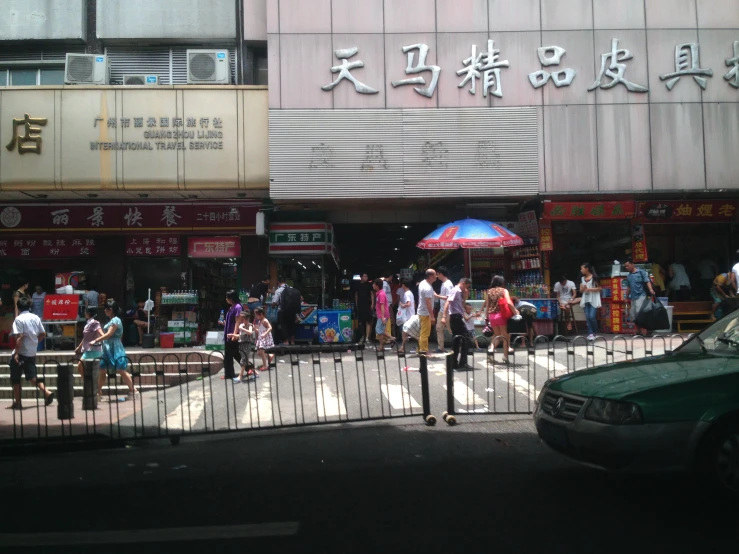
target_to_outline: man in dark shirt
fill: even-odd
[[[355,284],[355,303],[358,322],[358,333],[364,332],[363,341],[368,340],[371,336],[372,311],[374,307],[374,296],[372,286],[368,279],[368,275],[365,273],[361,275],[361,280]]]
[[[250,288],[248,302],[247,304],[251,313],[253,314],[256,308],[263,307],[269,288],[269,276],[265,276],[263,280],[255,284]]]

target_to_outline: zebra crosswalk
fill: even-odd
[[[420,372],[409,366],[378,371],[359,371],[355,368],[345,368],[336,372],[300,372],[291,367],[279,367],[275,370],[261,373],[258,380],[238,384],[214,378],[196,385],[173,387],[162,393],[166,395],[167,413],[160,416],[159,427],[170,432],[274,427],[318,423],[328,423],[423,414]],[[473,361],[477,370],[466,372],[455,372],[453,394],[456,413],[527,413],[531,410],[548,370],[540,367],[547,363],[551,366],[555,360],[534,358],[540,377],[527,365],[521,364],[522,356],[518,356],[518,365],[497,365],[482,356]],[[441,362],[436,361],[429,367],[430,397],[432,412],[447,410],[447,390],[446,373]]]

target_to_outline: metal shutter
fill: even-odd
[[[108,57],[111,72],[110,84],[118,85],[123,84],[123,75],[130,74],[153,74],[157,75],[161,84],[170,84],[170,47],[135,47],[121,46],[119,47],[106,47],[105,52]]]
[[[122,84],[123,74],[158,74],[160,84],[166,85],[170,84],[181,85],[187,84],[187,65],[186,50],[191,49],[228,49],[230,55],[231,65],[232,82],[235,82],[236,68],[236,49],[228,47],[208,45],[176,46],[171,48],[167,46],[135,47],[106,47],[106,53],[109,59],[111,70],[111,84]]]

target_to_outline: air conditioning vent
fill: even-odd
[[[80,54],[73,54],[67,53],[65,64],[65,84],[84,84],[107,85],[109,81],[109,67],[106,55]]]
[[[123,75],[123,84],[126,86],[153,86],[159,84],[159,80],[157,75],[152,75],[138,74],[136,75]]]
[[[229,52],[226,50],[187,50],[187,80],[188,84],[230,84],[230,69]]]

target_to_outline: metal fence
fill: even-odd
[[[670,352],[684,343],[686,339],[678,334],[652,337],[618,336],[608,339],[599,336],[593,341],[588,341],[583,337],[569,338],[558,336],[551,340],[540,336],[532,342],[518,336],[509,343],[514,352],[506,357],[503,337],[492,337],[491,344],[499,343],[498,349],[481,353],[469,352],[469,369],[465,371],[455,370],[453,355],[446,358],[446,408],[441,417],[450,425],[456,424],[458,415],[493,414],[532,414],[539,391],[548,379],[572,372],[617,362],[662,355]],[[465,338],[457,336],[452,340],[464,344]]]
[[[84,374],[82,395],[75,398],[71,381],[76,370],[76,360],[67,364],[50,360],[43,366],[56,366],[56,374],[40,373],[39,382],[55,378],[57,402],[47,407],[40,392],[33,398],[25,398],[24,410],[12,410],[12,425],[0,430],[0,444],[7,446],[36,444],[169,438],[176,443],[182,435],[215,433],[264,428],[277,428],[407,417],[417,417],[432,425],[437,421],[430,413],[427,359],[420,357],[418,370],[409,371],[404,358],[394,353],[365,349],[357,345],[276,347],[268,351],[275,356],[266,371],[253,371],[257,378],[246,377],[240,384],[222,377],[223,353],[215,352],[206,355],[193,351],[181,357],[172,352],[159,361],[149,354],[135,362],[127,359],[119,366],[128,368],[135,389],[142,392],[132,395],[121,389],[121,374],[114,369],[102,371],[103,395],[98,397],[98,370],[88,363]],[[252,366],[258,361],[252,351]]]
[[[125,359],[135,388],[141,393],[128,396],[118,371],[102,371],[103,395],[98,397],[99,376],[91,363],[84,373],[82,396],[76,396],[72,381],[77,370],[75,362],[46,361],[38,380],[56,383],[57,402],[47,407],[40,392],[24,399],[24,409],[4,411],[6,424],[0,426],[0,447],[77,442],[88,444],[166,437],[176,443],[183,435],[220,433],[254,429],[295,427],[399,418],[416,418],[433,426],[432,405],[452,425],[460,415],[532,414],[538,393],[548,378],[604,364],[658,355],[671,351],[685,341],[680,335],[647,339],[638,337],[599,338],[594,340],[537,337],[532,344],[519,337],[511,343],[514,351],[506,364],[504,351],[469,351],[469,367],[455,370],[452,355],[430,356],[381,351],[357,345],[292,346],[269,349],[275,355],[266,371],[253,371],[259,377],[238,382],[223,378],[223,353],[167,353],[160,361],[148,354],[135,361]],[[251,363],[259,366],[257,356],[252,352]],[[45,369],[56,366],[56,374]]]

